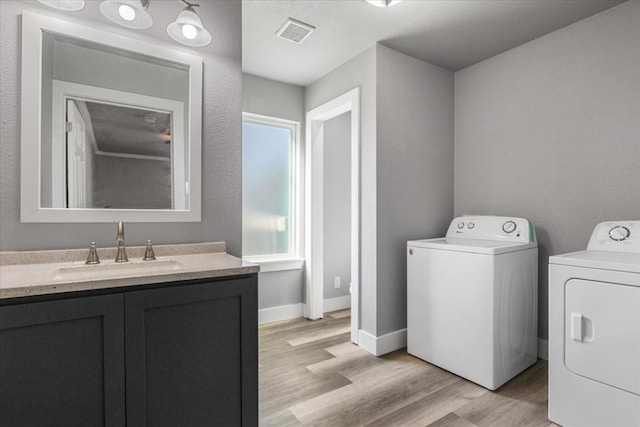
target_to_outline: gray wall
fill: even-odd
[[[304,138],[304,88],[262,78],[247,74],[242,75],[242,111],[245,112],[296,121],[301,123],[301,139]],[[258,305],[260,309],[292,304],[303,303],[304,272],[301,268],[297,270],[281,271],[259,273],[259,282]],[[301,146],[304,142],[302,139]]]
[[[241,2],[209,2],[197,11],[210,28],[216,28],[215,46],[192,50],[203,57],[204,70],[203,85],[202,196],[202,221],[198,223],[137,223],[127,227],[127,243],[131,245],[142,244],[151,238],[156,244],[211,241],[227,241],[229,253],[241,256],[241,42],[242,38]],[[0,109],[0,250],[24,250],[85,247],[92,239],[102,246],[115,245],[115,225],[109,224],[21,224],[19,216],[20,197],[19,164],[20,136],[20,35],[19,14],[26,8],[52,14],[51,9],[38,4],[3,0],[0,4],[0,98],[2,102]],[[175,19],[173,10],[160,5],[155,12],[167,16],[156,16],[158,21]],[[111,31],[122,33],[127,31],[108,24],[92,24],[103,26]],[[172,48],[182,49],[179,45],[172,43]],[[135,37],[137,33],[127,32]]]
[[[301,124],[301,136],[304,137],[304,123],[305,119],[304,98],[304,88],[243,73],[242,78],[242,111],[245,112],[280,118],[298,122]]]
[[[640,1],[630,1],[456,73],[455,80],[455,214],[490,214],[527,217],[535,224],[539,242],[539,337],[547,338],[548,256],[585,249],[594,226],[599,222],[607,220],[640,218]]]
[[[361,142],[360,165],[361,198],[360,251],[361,270],[360,307],[360,328],[375,336],[377,331],[376,309],[376,237],[376,125],[376,47],[372,46],[306,88],[305,97],[305,111],[309,111],[357,87],[360,88],[361,115],[360,120]]]
[[[380,44],[368,49],[307,88],[306,99],[307,110],[314,108],[356,87],[361,87],[361,259],[360,328],[375,336],[380,336],[406,327],[406,262],[405,255],[406,240],[433,237],[444,234],[453,214],[453,109],[454,85],[453,73],[399,53]]]
[[[262,309],[282,306],[303,303],[303,293],[304,273],[303,269],[268,272],[259,272],[258,308]]]
[[[323,132],[323,176],[323,228],[324,250],[323,257],[324,299],[349,295],[349,285],[351,278],[351,112],[347,112],[325,122]],[[334,279],[338,275],[341,279],[341,288],[335,288]]]
[[[189,96],[189,74],[187,69],[179,69],[170,63],[164,64],[142,60],[141,58],[121,55],[110,51],[101,51],[98,46],[90,48],[66,42],[55,41],[53,63],[54,79],[126,92],[180,101],[188,104]]]
[[[454,77],[452,72],[405,55],[382,45],[377,45],[377,198],[378,202],[377,217],[377,336],[406,327],[406,240],[443,236],[453,216]]]
[[[43,51],[41,88],[42,92],[42,105],[44,110],[48,106],[49,112],[43,111],[41,119],[41,138],[45,141],[52,141],[52,119],[51,108],[53,101],[53,83],[52,81],[54,73],[54,43],[52,37],[43,37]],[[41,179],[41,206],[52,206],[52,176],[53,170],[51,161],[43,161],[41,167],[41,176],[47,179]],[[44,144],[41,148],[41,159],[52,159],[52,144]],[[4,49],[0,54],[4,61]]]
[[[166,161],[98,155],[94,155],[93,196],[93,205],[88,205],[98,208],[129,209],[171,209],[171,163]],[[122,192],[121,188],[127,188],[126,192]]]

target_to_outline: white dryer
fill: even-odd
[[[640,427],[640,221],[612,221],[597,225],[590,239],[587,250],[550,257],[549,262],[549,420],[564,426],[611,426]]]
[[[537,361],[537,247],[533,225],[523,218],[484,216],[465,216],[453,219],[445,238],[409,241],[407,247],[408,280],[407,295],[407,352],[489,389],[494,390]]]

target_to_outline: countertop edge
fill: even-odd
[[[0,252],[0,266],[21,265],[69,262],[76,262],[86,260],[89,252],[89,247],[87,244],[87,248],[32,251],[4,251]],[[153,245],[154,251],[156,256],[170,256],[209,253],[226,253],[226,242],[205,242],[201,243],[169,244],[163,244]],[[98,256],[102,260],[115,259],[117,251],[117,247],[97,247]],[[126,252],[130,258],[143,258],[146,246],[126,246]]]
[[[120,288],[158,284],[212,278],[230,277],[258,273],[259,271],[259,266],[255,265],[253,266],[238,266],[213,270],[193,271],[177,273],[170,273],[122,278],[123,277],[97,280],[62,283],[58,284],[47,283],[7,289],[0,289],[0,300],[66,293]]]
[[[118,270],[118,274],[113,275],[114,269],[105,261],[102,265],[107,265],[107,270],[99,270],[94,274],[84,274],[94,266],[85,266],[83,261],[74,261],[31,263],[0,265],[0,271],[4,277],[0,277],[0,300],[95,290],[102,290],[186,281],[201,279],[231,277],[259,273],[260,265],[248,262],[219,250],[225,247],[225,243],[185,245],[181,248],[172,248],[168,251],[163,251],[163,256],[156,256],[160,263],[157,270],[153,268],[154,261],[143,261],[139,259],[131,260],[134,264],[150,266],[149,271],[129,270],[125,268],[131,263],[123,263],[123,270]],[[73,270],[77,268],[88,269],[82,272],[82,277],[69,277],[63,280],[56,276],[62,270]],[[175,260],[180,267],[176,269],[161,271],[162,262],[166,260]],[[49,259],[50,254],[41,259]]]

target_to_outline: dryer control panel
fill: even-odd
[[[534,226],[527,219],[515,217],[483,216],[462,216],[454,219],[450,225],[446,235],[447,238],[461,238],[479,240],[485,240],[511,242],[524,242],[522,243],[536,242]]]
[[[587,250],[635,253],[640,253],[640,221],[608,221],[598,224],[595,228],[590,239]]]

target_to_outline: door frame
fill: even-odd
[[[305,318],[318,319],[323,317],[324,300],[323,281],[323,251],[324,247],[323,230],[323,207],[324,123],[328,120],[350,111],[351,115],[351,177],[350,181],[351,195],[351,341],[357,344],[359,324],[360,262],[360,88],[357,87],[307,112],[306,117],[305,162],[305,256],[306,260],[305,277]]]

